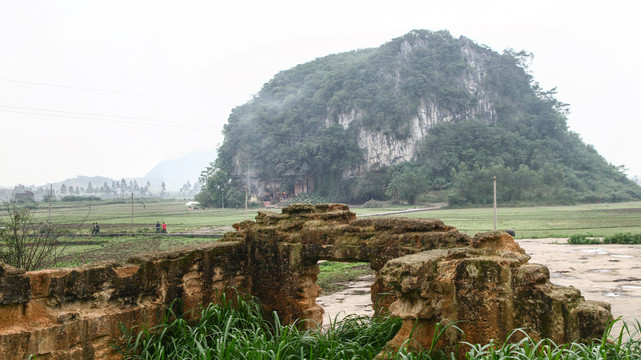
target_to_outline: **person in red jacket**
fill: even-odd
[[[165,222],[163,222],[162,225],[162,233],[167,233],[167,226]]]

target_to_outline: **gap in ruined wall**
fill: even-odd
[[[350,315],[362,316],[366,316],[370,317],[374,314],[374,310],[371,298],[371,287],[375,280],[375,276],[374,271],[370,268],[370,264],[365,262],[343,262],[320,260],[318,263],[320,271],[318,284],[323,288],[324,278],[329,274],[335,274],[338,272],[337,276],[329,278],[329,282],[333,285],[338,284],[338,289],[329,293],[325,291],[316,299],[316,303],[324,309],[323,322],[323,327],[329,327],[331,323],[341,320]]]

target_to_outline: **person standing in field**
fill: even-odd
[[[156,225],[156,233],[160,233],[161,231],[161,226],[159,222],[157,222]]]
[[[95,223],[95,234],[99,234],[100,229],[100,225],[97,223]]]
[[[167,233],[167,226],[165,222],[163,222],[162,225],[162,233]]]

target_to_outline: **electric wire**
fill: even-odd
[[[48,109],[31,107],[27,107],[4,105],[0,105],[0,108],[7,108],[5,109],[0,109],[0,112],[20,114],[27,115],[57,117],[71,119],[94,120],[120,123],[124,123],[144,125],[153,125],[186,128],[198,130],[216,130],[215,128],[203,125],[188,124],[176,122],[166,121],[148,118],[114,115],[100,114]],[[18,110],[5,110],[7,109],[20,109]]]
[[[130,95],[144,97],[153,98],[166,99],[210,105],[230,105],[216,102],[208,102],[184,98],[168,96],[145,94],[133,92],[118,90],[104,89],[69,85],[65,85],[41,82],[19,80],[0,78],[0,81],[5,82],[32,85],[71,89],[110,93],[126,95]]]

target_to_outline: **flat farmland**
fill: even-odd
[[[225,231],[231,229],[231,224],[245,220],[245,209],[191,209],[185,205],[188,200],[170,200],[164,201],[144,199],[140,200],[134,200],[132,217],[132,202],[96,201],[70,202],[66,203],[58,202],[51,205],[51,220],[57,223],[79,227],[79,233],[90,233],[93,222],[99,222],[101,233],[118,232],[137,233],[154,232],[156,222],[166,222],[170,233],[199,230],[210,231]],[[49,205],[42,203],[37,212],[38,219],[46,219],[49,215]],[[256,210],[249,210],[247,218],[252,219],[256,216]]]
[[[185,204],[188,200],[150,200],[140,199],[133,202],[133,225],[132,223],[132,202],[119,201],[54,202],[49,210],[48,204],[41,204],[35,215],[38,221],[46,221],[51,211],[51,220],[61,224],[80,236],[60,238],[65,247],[64,256],[50,266],[74,266],[99,261],[117,259],[124,260],[129,256],[152,250],[164,250],[184,246],[189,246],[218,240],[210,236],[234,230],[230,225],[247,219],[254,220],[258,210],[281,212],[280,209],[249,209],[246,216],[244,209],[190,209]],[[499,230],[514,229],[518,239],[537,238],[562,238],[579,233],[589,233],[599,237],[624,232],[641,233],[641,202],[626,203],[592,204],[564,206],[500,208],[497,213]],[[479,232],[493,230],[494,213],[492,208],[437,209],[429,207],[394,206],[376,209],[353,206],[352,210],[359,216],[390,216],[414,218],[437,218],[471,236]],[[155,233],[155,222],[167,222],[170,237]],[[93,222],[99,222],[101,236],[90,236]],[[127,234],[123,236],[110,237],[116,234]]]
[[[132,204],[125,202],[118,203],[103,201],[68,203],[54,203],[51,209],[51,217],[52,221],[72,226],[80,227],[80,233],[90,233],[92,222],[99,222],[102,232],[122,232],[133,233],[154,232],[156,222],[166,222],[170,233],[224,232],[231,230],[231,225],[246,219],[254,220],[258,210],[281,212],[280,209],[249,209],[246,216],[244,209],[189,209],[185,204],[188,200],[156,201],[134,200],[132,226]],[[515,229],[519,238],[536,238],[565,237],[578,233],[590,233],[600,237],[622,232],[641,233],[641,202],[586,204],[570,206],[550,206],[497,208],[497,230]],[[412,218],[437,218],[469,235],[493,230],[494,214],[492,207],[451,209],[419,210],[428,207],[395,206],[384,208],[363,208],[355,206],[350,209],[359,216],[396,216]],[[47,219],[49,212],[48,205],[42,203],[36,214],[41,219]],[[398,212],[418,209],[414,212]]]
[[[582,233],[590,233],[600,237],[623,232],[641,233],[641,202],[628,202],[624,203],[587,204],[568,206],[497,208],[497,230],[514,229],[518,238],[539,238],[568,237],[573,234]],[[492,207],[482,208],[448,209],[406,213],[401,216],[413,218],[437,218],[469,235],[492,230],[494,225],[494,213]]]

